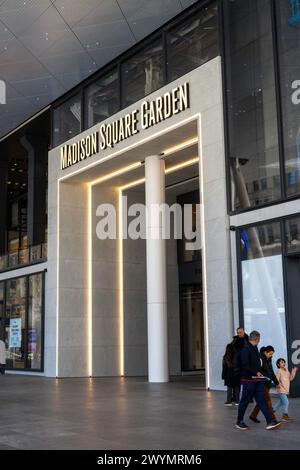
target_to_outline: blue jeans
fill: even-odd
[[[254,397],[258,405],[266,420],[267,424],[272,421],[272,417],[266,403],[264,396],[264,384],[260,381],[254,381],[252,382],[242,382],[242,395],[239,406],[238,411],[238,421],[243,421],[246,410],[251,399]]]
[[[284,414],[288,414],[289,402],[288,395],[281,393],[280,393],[278,399],[273,406],[274,411],[276,412],[276,410],[282,406],[283,406],[283,412]]]

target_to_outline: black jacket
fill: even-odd
[[[260,354],[261,360],[261,373],[265,376],[269,378],[276,385],[280,384],[279,383],[273,369],[272,360],[273,359],[267,359],[265,355],[262,353]],[[266,382],[265,385],[266,387],[271,388],[272,384],[271,382]]]
[[[248,342],[244,344],[244,345],[240,353],[241,375],[242,379],[250,380],[257,375],[257,372],[261,372],[261,367],[260,354],[257,347],[252,345],[252,344]]]
[[[233,339],[232,343],[236,350],[236,351],[240,352],[244,345],[244,344],[248,342],[249,338],[246,332],[243,338],[241,338],[238,336],[237,335],[233,337]]]
[[[230,387],[234,387],[240,384],[240,377],[235,375],[233,365],[228,365],[226,361],[223,358],[222,371],[222,378],[224,381],[224,385]]]

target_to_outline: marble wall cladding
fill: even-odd
[[[97,185],[92,188],[92,281],[93,285],[92,304],[92,335],[93,375],[99,375],[118,376],[121,370],[119,350],[120,346],[120,321],[118,301],[119,297],[119,287],[118,271],[119,265],[117,245],[117,241],[109,239],[103,240],[99,239],[96,233],[96,226],[100,219],[96,213],[98,205],[105,203],[111,204],[117,208],[118,194],[115,188]]]
[[[203,256],[203,268],[206,272],[207,324],[208,335],[206,339],[209,358],[207,365],[211,388],[221,388],[220,367],[223,350],[233,333],[233,307],[231,250],[229,232],[229,219],[227,215],[222,88],[221,61],[218,57],[151,95],[153,99],[186,80],[190,83],[190,108],[155,126],[137,134],[129,140],[119,143],[117,151],[120,153],[130,145],[138,145],[141,141],[167,129],[172,125],[180,127],[187,119],[199,119],[199,128],[200,178],[204,207],[205,256]],[[75,325],[80,311],[84,312],[85,283],[84,268],[87,256],[85,247],[86,227],[82,221],[86,219],[86,187],[71,182],[74,168],[67,168],[63,173],[64,178],[70,175],[69,180],[61,185],[60,198],[60,237],[59,272],[60,276],[59,305],[65,319],[74,318]],[[116,243],[110,240],[102,241],[93,239],[93,257],[92,264],[93,286],[92,299],[94,324],[93,333],[93,375],[118,375],[120,356],[116,347],[119,327],[118,304],[118,251]],[[123,247],[124,261],[124,273],[125,367],[128,375],[143,375],[147,372],[146,289],[145,241],[125,243]],[[57,179],[62,177],[60,166],[60,147],[52,150],[49,155],[49,250],[48,295],[46,302],[46,318],[53,318],[57,312],[51,296],[55,294],[57,265]],[[180,346],[177,256],[175,243],[170,242],[167,248],[168,256],[168,315],[171,326],[169,330],[170,367],[171,373],[180,373]],[[87,326],[83,324],[81,332],[71,331],[74,336],[74,345],[68,333],[60,332],[62,348],[65,333],[68,346],[60,358],[62,373],[77,376],[80,370],[83,375],[88,359],[83,347]],[[93,213],[100,202],[116,201],[117,194],[114,188],[95,186],[93,190]],[[91,165],[100,164],[102,159],[110,158],[111,150],[107,150],[77,164],[76,170],[84,171]],[[48,371],[53,370],[50,352],[52,345],[51,340],[46,354]],[[76,293],[70,303],[63,300],[63,296],[72,296],[72,287]],[[96,130],[96,126],[80,134],[81,138]],[[70,357],[73,347],[79,365]],[[135,191],[134,199],[143,199],[143,195]],[[107,123],[125,114],[122,110]],[[93,214],[93,233],[96,227],[97,219]],[[126,111],[139,107],[140,103],[136,103]],[[68,143],[79,140],[77,136]],[[49,321],[49,331],[54,328]],[[131,319],[133,328],[129,328]],[[214,338],[218,338],[217,346]]]

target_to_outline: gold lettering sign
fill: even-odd
[[[72,144],[67,144],[62,146],[60,152],[60,161],[62,170],[74,165],[100,152],[113,147],[123,141],[133,136],[142,130],[152,127],[189,108],[189,85],[187,81],[185,83],[176,87],[151,101],[144,100],[140,105],[140,109],[136,109],[114,121],[100,124],[99,130],[92,133]]]

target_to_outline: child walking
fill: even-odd
[[[288,413],[289,405],[289,401],[288,396],[290,388],[290,382],[294,379],[297,372],[297,367],[294,367],[290,373],[286,367],[286,362],[283,358],[279,358],[276,363],[278,370],[276,374],[279,384],[277,387],[277,390],[279,394],[279,398],[275,403],[273,407],[274,412],[283,405],[283,412],[282,421],[289,421],[292,419]]]

